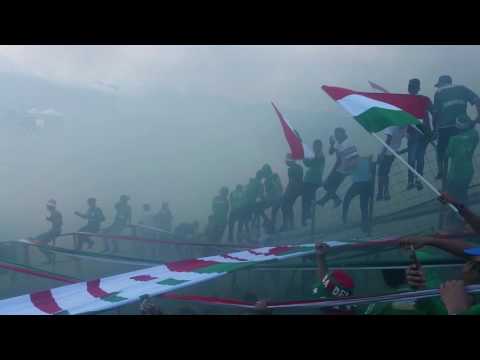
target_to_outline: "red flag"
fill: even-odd
[[[277,108],[272,101],[272,105],[279,119],[286,139],[289,145],[291,151],[292,159],[297,160],[301,160],[305,158],[310,158],[314,157],[313,152],[307,147],[305,145],[297,135],[296,132],[290,125]]]

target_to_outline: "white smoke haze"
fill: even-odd
[[[479,46],[145,46],[97,46],[0,46],[0,174],[3,184],[0,188],[0,209],[3,215],[2,239],[33,235],[45,228],[44,211],[46,201],[53,196],[64,215],[66,230],[73,230],[83,224],[72,212],[84,209],[87,197],[95,196],[111,220],[113,204],[122,193],[131,195],[134,210],[138,214],[143,203],[150,202],[156,211],[163,200],[170,201],[177,222],[198,220],[204,224],[210,210],[211,199],[222,185],[227,185],[231,189],[238,183],[246,183],[263,163],[270,163],[286,183],[286,171],[283,160],[288,148],[270,103],[272,99],[309,145],[318,137],[328,144],[328,136],[337,125],[345,127],[364,154],[376,153],[378,146],[348,115],[323,93],[320,86],[327,84],[369,91],[368,79],[394,92],[405,92],[409,78],[418,77],[422,82],[422,93],[432,97],[437,76],[448,73],[456,81],[480,92],[480,78],[475,69],[480,53]],[[43,130],[38,132],[27,130],[30,123]]]

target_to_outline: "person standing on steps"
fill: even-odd
[[[224,186],[221,189],[218,195],[213,199],[212,206],[214,227],[213,234],[213,241],[217,243],[221,243],[226,227],[227,227],[229,207],[228,196],[229,192],[228,188]]]
[[[106,220],[102,210],[96,205],[96,198],[89,198],[87,201],[88,209],[86,213],[81,213],[77,211],[74,214],[82,218],[87,220],[87,224],[78,230],[78,232],[97,233],[100,231],[101,223]],[[89,236],[83,235],[79,235],[78,238],[77,249],[82,250],[84,243],[87,243],[90,250],[94,243]]]
[[[230,206],[231,208],[229,216],[228,227],[228,242],[234,242],[234,236],[235,224],[237,224],[237,242],[238,240],[238,235],[243,229],[240,228],[242,220],[242,210],[244,203],[245,197],[243,187],[241,184],[238,184],[235,189],[235,190],[231,192],[230,197]]]
[[[378,167],[378,191],[376,201],[384,200],[389,201],[391,198],[389,190],[389,177],[392,165],[396,157],[383,145],[377,159]],[[390,126],[383,131],[386,136],[386,144],[390,146],[390,148],[396,152],[401,148],[402,141],[406,134],[407,126]]]
[[[116,214],[113,223],[108,227],[101,232],[106,235],[120,235],[127,227],[131,222],[132,213],[131,208],[128,202],[131,199],[126,195],[122,195],[119,201],[115,205]],[[103,252],[110,252],[110,241],[113,246],[113,253],[118,252],[118,240],[113,240],[109,241],[107,238],[104,241],[104,248]]]
[[[55,199],[50,199],[47,204],[46,207],[50,215],[45,219],[51,223],[51,227],[48,231],[37,236],[31,239],[39,243],[40,247],[39,250],[44,254],[47,259],[45,263],[50,265],[53,261],[54,257],[51,253],[41,247],[48,245],[51,241],[52,242],[60,235],[62,231],[63,221],[62,214],[57,210],[56,203]]]
[[[433,109],[434,119],[433,123],[434,127],[434,132],[438,134],[437,155],[437,160],[438,172],[436,179],[443,179],[448,168],[448,162],[446,157],[446,153],[450,138],[458,134],[459,130],[456,126],[457,120],[467,116],[467,104],[475,105],[477,113],[476,124],[480,119],[480,99],[477,94],[465,86],[452,84],[452,78],[448,75],[441,75],[436,85],[437,90],[434,96]]]
[[[304,174],[303,167],[294,160],[293,159],[291,154],[287,154],[285,162],[288,168],[288,183],[283,196],[282,203],[283,224],[280,231],[288,231],[294,229],[294,212],[293,208],[296,201],[298,197],[302,195],[303,189],[303,180]]]
[[[336,193],[337,190],[346,177],[350,174],[355,165],[359,155],[356,147],[350,140],[345,129],[341,127],[334,129],[334,136],[330,136],[330,143],[329,154],[331,155],[336,154],[336,162],[331,172],[324,183],[324,187],[327,193],[317,202],[320,206],[324,206],[328,201],[333,200],[334,202],[334,207],[338,207],[341,203],[341,200]]]
[[[422,119],[418,119],[423,123],[420,125],[410,125],[407,129],[408,163],[413,168],[421,175],[423,175],[425,153],[429,142],[432,138],[432,132],[429,115],[432,111],[432,105],[430,100],[428,99],[430,106]],[[408,170],[408,179],[407,190],[410,190],[416,187],[418,191],[423,189],[423,184],[414,174],[411,170]],[[420,79],[410,79],[408,86],[408,93],[411,95],[422,96],[424,95],[418,95],[420,91]]]
[[[306,226],[306,219],[312,219],[312,204],[316,199],[316,193],[323,183],[323,175],[325,164],[325,157],[323,153],[322,142],[318,139],[314,141],[313,146],[314,158],[308,159],[304,159],[303,162],[307,170],[303,182],[302,205],[302,225]]]

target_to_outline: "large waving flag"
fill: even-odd
[[[428,97],[416,95],[383,93],[377,93],[359,92],[344,88],[328,86],[322,86],[322,89],[334,100],[355,118],[368,132],[373,133],[381,131],[390,126],[421,125],[419,118],[424,118],[426,112],[429,105],[429,101]]]
[[[310,255],[315,252],[315,243],[307,244],[264,247],[193,259],[177,261],[120,274],[82,282],[76,280],[56,277],[55,280],[71,283],[65,286],[0,300],[0,315],[37,315],[82,314],[103,311],[139,301],[139,297],[147,294],[153,296],[160,295],[206,281],[212,280],[232,272],[250,267],[263,262],[283,260],[289,258]],[[324,242],[332,248],[341,249],[358,249],[381,246],[391,247],[398,246],[399,238],[394,237],[355,243],[336,241],[330,241]]]
[[[313,158],[314,156],[313,152],[303,143],[298,134],[290,125],[288,122],[280,112],[272,101],[272,105],[279,119],[286,139],[289,145],[291,152],[293,160],[301,160],[307,158]]]
[[[0,315],[38,315],[79,314],[95,312],[111,309],[138,301],[140,296],[147,294],[155,296],[216,278],[237,270],[248,267],[260,262],[285,259],[292,257],[308,255],[314,253],[314,244],[301,245],[265,247],[234,252],[232,253],[178,261],[103,278],[77,283],[7,299],[0,300]],[[349,245],[343,242],[327,242],[330,246]]]

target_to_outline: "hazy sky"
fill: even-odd
[[[0,137],[0,174],[3,185],[0,189],[0,210],[4,215],[4,236],[26,236],[44,229],[44,204],[50,197],[55,197],[65,218],[67,231],[83,224],[71,214],[85,208],[84,199],[95,195],[107,214],[111,216],[113,203],[121,193],[131,194],[134,210],[138,213],[143,202],[150,201],[156,210],[163,199],[169,200],[178,221],[199,219],[203,223],[208,215],[211,199],[222,185],[233,186],[247,181],[263,163],[270,162],[285,180],[284,156],[288,149],[270,104],[273,99],[290,121],[310,144],[317,136],[327,143],[329,133],[338,125],[347,127],[363,154],[375,152],[378,146],[349,116],[323,93],[320,86],[326,84],[368,91],[368,79],[377,82],[392,91],[404,92],[409,78],[420,77],[424,95],[433,96],[433,86],[439,75],[450,74],[456,82],[480,91],[480,77],[476,71],[480,50],[479,46],[0,46],[0,110],[2,125]],[[24,119],[34,119],[41,130],[33,134],[16,126]]]

